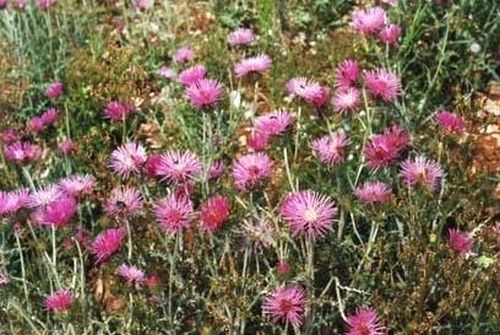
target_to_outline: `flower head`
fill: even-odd
[[[260,152],[256,153],[248,154],[241,157],[233,164],[232,171],[232,175],[234,179],[236,187],[241,191],[245,191],[266,179],[272,172],[273,163],[267,154]]]
[[[147,159],[143,167],[145,172],[147,176],[154,179],[155,178],[159,177],[158,171],[161,164],[162,158],[163,156],[160,154],[151,154]]]
[[[182,151],[171,150],[162,155],[161,159],[157,164],[156,171],[156,175],[173,183],[181,183],[192,180],[199,176],[201,169],[201,164],[197,156],[192,152],[188,150]]]
[[[59,81],[56,81],[48,85],[44,92],[45,96],[46,96],[51,99],[56,99],[62,95],[64,91],[64,86],[63,82]]]
[[[282,110],[278,110],[273,112],[262,115],[256,118],[254,123],[254,127],[256,131],[270,135],[279,136],[283,134],[291,123],[292,123],[293,119],[292,115],[288,111]]]
[[[389,201],[392,193],[391,188],[386,184],[382,182],[378,181],[370,181],[372,182],[367,182],[360,186],[355,189],[354,194],[361,202],[365,204],[369,204],[385,202]]]
[[[202,65],[197,65],[186,69],[180,73],[177,79],[178,82],[182,84],[187,86],[195,84],[200,81],[200,80],[205,78],[207,72],[206,68]]]
[[[340,87],[336,92],[332,99],[332,103],[333,107],[336,112],[344,113],[349,112],[354,112],[358,111],[360,107],[361,97],[361,93],[359,89],[354,87]]]
[[[117,275],[121,277],[130,284],[134,284],[139,285],[143,283],[145,279],[145,276],[144,271],[135,266],[131,266],[126,264],[121,264],[121,265],[117,267],[116,272]]]
[[[248,44],[252,43],[255,39],[255,37],[252,30],[251,29],[243,28],[239,28],[229,34],[228,39],[228,43],[232,46],[248,45]]]
[[[385,327],[380,324],[377,313],[374,309],[371,308],[359,309],[355,314],[353,314],[348,316],[346,321],[349,327],[349,331],[345,335],[381,335],[386,334]]]
[[[96,179],[94,176],[87,174],[84,175],[80,174],[76,174],[65,178],[59,181],[58,185],[60,189],[66,193],[71,195],[75,197],[86,195],[90,195],[93,191],[96,185]]]
[[[398,44],[398,41],[401,34],[401,27],[395,24],[390,24],[386,26],[379,32],[379,37],[382,42],[387,44],[394,45]]]
[[[220,177],[224,172],[225,168],[225,166],[224,162],[219,160],[220,161],[215,161],[210,164],[208,168],[207,175],[207,179],[210,180],[216,179]]]
[[[216,106],[219,101],[223,99],[223,87],[217,80],[205,78],[200,80],[196,83],[188,86],[185,92],[187,98],[193,107],[202,108],[212,107]]]
[[[132,215],[137,215],[141,211],[143,207],[143,203],[142,196],[138,189],[131,187],[126,187],[115,187],[111,192],[106,202],[104,209],[106,213],[109,217],[113,217],[119,215],[127,216]]]
[[[466,253],[472,250],[473,245],[473,241],[471,237],[466,233],[458,229],[454,229],[450,228],[448,231],[448,240],[451,247],[455,252],[462,253]]]
[[[338,164],[344,160],[346,148],[350,142],[349,140],[343,131],[336,131],[315,140],[311,143],[311,147],[315,153],[323,163],[330,165],[334,165]]]
[[[46,127],[52,125],[56,122],[59,117],[60,112],[59,111],[57,108],[50,108],[46,110],[40,117],[44,126]]]
[[[45,127],[44,123],[41,117],[37,116],[35,116],[28,121],[27,126],[28,129],[31,133],[36,134],[37,134],[43,131]]]
[[[123,229],[117,228],[110,228],[99,233],[92,244],[92,252],[95,258],[97,264],[101,263],[107,260],[112,256],[119,251],[123,244],[125,233]]]
[[[428,159],[423,156],[418,156],[414,159],[409,158],[401,163],[401,174],[407,185],[411,187],[419,185],[430,190],[436,190],[444,174],[442,169],[438,163]]]
[[[254,128],[253,128],[247,136],[246,139],[246,145],[255,151],[261,151],[265,150],[270,141],[271,137],[268,133],[259,131]]]
[[[397,125],[394,125],[382,134],[375,134],[365,146],[363,149],[363,154],[367,160],[369,166],[373,169],[386,166],[390,164],[396,160],[409,143],[410,139],[406,131],[401,127]]]
[[[461,134],[465,131],[466,125],[464,119],[458,115],[448,111],[443,110],[436,113],[435,118],[436,122],[443,131],[447,133],[454,133]]]
[[[353,12],[352,17],[352,26],[363,34],[368,35],[375,33],[381,30],[385,24],[386,20],[387,20],[385,10],[380,7],[372,7],[374,8],[362,9],[357,9]]]
[[[172,58],[175,63],[186,63],[192,60],[193,59],[195,55],[193,50],[188,46],[184,46],[176,50],[177,51],[173,54]]]
[[[64,193],[52,202],[43,207],[39,207],[33,212],[32,217],[35,222],[42,226],[52,226],[58,228],[63,227],[68,225],[76,213],[78,204],[74,197],[68,194]]]
[[[300,97],[308,102],[312,103],[324,94],[322,86],[317,83],[316,81],[308,79],[304,77],[295,77],[286,83],[286,88],[289,93]]]
[[[310,101],[314,106],[318,109],[325,107],[327,105],[329,96],[330,94],[330,90],[329,88],[325,86],[321,86],[320,89],[319,93],[313,97]]]
[[[147,155],[144,147],[140,144],[132,142],[128,142],[114,150],[111,155],[111,159],[110,166],[112,170],[124,178],[128,178],[130,174],[139,174],[143,165],[147,159]]]
[[[4,155],[7,160],[13,163],[18,164],[29,164],[34,162],[40,159],[42,155],[42,149],[37,145],[33,144],[29,142],[21,141],[16,141],[4,147]]]
[[[157,201],[153,206],[156,219],[161,228],[170,233],[175,233],[189,226],[193,215],[193,205],[190,199],[183,195],[177,195],[173,193],[168,196]]]
[[[381,98],[383,100],[387,102],[394,101],[400,93],[401,95],[402,87],[400,79],[397,75],[390,71],[383,69],[378,69],[374,70],[368,71],[364,73],[364,81],[368,91],[375,97]]]
[[[58,199],[63,196],[63,191],[61,191],[57,185],[48,185],[32,192],[29,197],[29,207],[34,208],[39,207],[46,206],[52,203]]]
[[[209,231],[215,231],[221,228],[228,219],[230,214],[230,203],[229,199],[223,196],[219,195],[215,195],[205,201],[201,206],[201,224],[203,228]]]
[[[350,59],[346,59],[336,67],[335,74],[336,84],[340,87],[349,87],[353,85],[357,82],[360,72],[360,68],[358,62],[355,60]]]
[[[280,286],[267,296],[265,297],[262,308],[265,314],[270,316],[273,321],[276,322],[280,321],[291,325],[295,328],[299,328],[303,322],[305,312],[306,294],[303,288],[298,285],[293,285],[289,286]]]
[[[6,216],[14,215],[20,210],[27,207],[30,199],[29,192],[27,189],[18,189],[10,192],[0,191],[0,218]]]
[[[122,122],[130,116],[134,110],[134,106],[127,102],[115,101],[111,101],[105,106],[104,113],[105,117],[115,122]]]
[[[59,153],[66,156],[71,154],[76,150],[76,146],[73,140],[69,138],[68,138],[58,143],[57,149]]]
[[[73,295],[70,290],[66,289],[60,289],[45,298],[43,305],[46,310],[50,310],[54,312],[58,313],[66,311],[71,307],[73,300]]]
[[[18,140],[19,139],[19,135],[17,131],[11,128],[5,128],[0,134],[0,142],[4,144],[10,144]]]
[[[234,70],[237,77],[242,77],[248,75],[252,73],[259,73],[261,74],[267,71],[271,67],[272,61],[268,55],[264,54],[259,54],[261,55],[240,60],[235,66]]]

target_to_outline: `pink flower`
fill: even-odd
[[[399,155],[406,147],[410,141],[409,136],[403,128],[397,125],[394,125],[382,134],[375,134],[363,149],[363,154],[368,162],[368,166],[374,169],[388,165],[395,161],[399,156]]]
[[[64,91],[64,85],[61,81],[57,81],[52,83],[45,89],[44,93],[48,98],[52,99],[56,99],[62,95]]]
[[[280,286],[267,296],[265,298],[262,307],[264,314],[269,315],[274,322],[280,321],[286,324],[290,324],[295,328],[299,328],[303,322],[305,312],[306,294],[303,288],[299,285],[293,285],[289,286]]]
[[[251,148],[255,151],[261,151],[265,150],[270,140],[270,136],[269,134],[265,132],[257,131],[256,129],[252,129],[246,138],[246,142],[247,146]]]
[[[66,289],[60,289],[45,298],[43,305],[46,310],[50,310],[57,313],[63,312],[68,310],[71,306],[73,302],[73,295],[70,290]]]
[[[259,152],[245,155],[241,157],[233,164],[232,171],[232,175],[234,179],[236,187],[241,191],[245,191],[255,186],[259,183],[264,181],[272,172],[273,163],[267,154]]]
[[[355,60],[350,59],[346,59],[336,67],[335,74],[336,84],[341,87],[349,87],[357,82],[360,72],[360,68],[358,62]]]
[[[359,110],[360,106],[361,98],[361,94],[360,90],[354,87],[340,87],[336,92],[332,100],[332,104],[335,111],[342,113],[351,112],[355,112]]]
[[[166,79],[172,80],[176,78],[177,76],[177,74],[175,70],[169,67],[164,66],[159,69],[158,68],[157,74],[163,78]]]
[[[317,109],[320,109],[326,106],[328,102],[328,99],[330,94],[330,90],[329,88],[325,86],[321,86],[319,93],[313,97],[310,101]]]
[[[179,74],[177,81],[182,84],[187,86],[195,84],[200,81],[200,80],[205,78],[207,72],[206,68],[202,65],[197,65],[186,69]]]
[[[282,217],[289,225],[294,235],[302,234],[312,238],[322,237],[331,227],[338,210],[337,209],[334,202],[328,197],[317,192],[309,190],[288,193],[280,208],[280,213]]]
[[[32,192],[29,198],[29,207],[34,208],[48,205],[52,203],[58,199],[63,196],[63,193],[57,185],[48,185]]]
[[[172,58],[175,63],[186,63],[190,61],[194,58],[194,51],[189,47],[187,46],[179,48],[173,55]]]
[[[72,141],[74,140],[67,138],[69,139],[65,139],[59,143],[58,144],[58,152],[64,155],[69,155],[76,151],[76,147],[74,142]]]
[[[268,55],[264,54],[259,54],[261,55],[240,60],[235,66],[234,70],[237,77],[241,77],[246,76],[253,73],[259,73],[261,74],[269,70],[272,64],[272,60]]]
[[[128,118],[128,116],[134,111],[134,106],[129,103],[125,102],[115,101],[111,101],[105,106],[104,113],[105,117],[115,122],[121,122]]]
[[[104,210],[109,217],[114,217],[120,215],[124,216],[137,215],[141,211],[143,207],[143,203],[142,196],[138,189],[132,187],[115,187],[111,192],[107,200],[105,205]]]
[[[445,110],[443,110],[436,113],[435,119],[440,128],[446,133],[454,133],[461,134],[465,132],[466,126],[464,119],[458,115]]]
[[[92,252],[95,258],[96,264],[102,263],[107,260],[112,256],[119,251],[123,244],[125,233],[123,229],[117,228],[112,228],[103,231],[97,235],[92,245]]]
[[[382,335],[386,334],[385,327],[380,324],[377,313],[374,309],[371,308],[359,309],[355,314],[347,316],[347,323],[349,327],[349,331],[345,335]]]
[[[17,131],[11,128],[5,128],[0,134],[0,142],[4,144],[10,144],[18,140],[19,139],[19,135]]]
[[[454,229],[450,228],[448,231],[448,238],[451,248],[455,251],[459,253],[466,253],[471,251],[473,247],[473,241],[468,234],[458,229]]]
[[[375,33],[381,30],[385,24],[387,19],[386,14],[383,8],[379,7],[372,7],[374,8],[362,9],[357,9],[353,12],[352,17],[352,26],[363,34],[368,35]]]
[[[140,285],[144,282],[145,278],[145,276],[144,271],[135,266],[131,266],[126,264],[121,264],[121,265],[117,267],[116,272],[117,275],[121,277],[130,284]]]
[[[400,79],[393,72],[382,69],[377,69],[375,70],[367,71],[364,75],[364,81],[368,91],[375,97],[378,97],[387,102],[393,101],[400,95],[402,91],[402,87]]]
[[[401,176],[409,187],[419,185],[430,190],[435,190],[439,185],[439,183],[443,176],[443,171],[437,162],[428,159],[423,156],[418,156],[413,160],[409,158],[401,163]]]
[[[4,155],[7,160],[13,163],[18,164],[29,164],[34,162],[40,159],[42,155],[42,150],[40,147],[29,142],[16,141],[4,147]]]
[[[286,130],[293,120],[292,115],[288,111],[282,110],[276,110],[276,111],[262,115],[256,118],[254,123],[254,127],[256,131],[270,135],[279,136],[283,134]]]
[[[224,162],[220,161],[214,161],[209,165],[207,173],[207,179],[210,180],[216,179],[220,177],[224,172],[225,168],[225,166]]]
[[[386,26],[379,32],[379,37],[382,42],[387,44],[396,45],[398,44],[398,41],[401,34],[401,29],[402,28],[397,25],[393,24],[390,24]]]
[[[220,229],[223,225],[228,219],[230,215],[230,201],[226,197],[219,195],[215,195],[206,200],[201,206],[201,224],[203,228],[209,231],[213,232]]]
[[[96,179],[94,176],[87,174],[84,175],[80,174],[76,174],[69,177],[63,179],[59,181],[58,185],[60,189],[66,193],[71,195],[77,197],[85,195],[90,195],[95,188],[96,184]]]
[[[27,4],[27,0],[14,0],[14,2],[12,4],[15,9],[17,9],[21,10],[25,9],[25,8]]]
[[[312,80],[308,79],[304,77],[295,77],[289,81],[286,85],[286,90],[287,88],[288,93],[298,96],[307,101],[311,103],[320,97],[324,94],[322,86],[316,82]]]
[[[137,10],[143,12],[148,10],[153,7],[154,1],[152,0],[135,0],[134,2],[134,6],[136,9]]]
[[[284,260],[280,260],[277,265],[276,267],[276,271],[280,274],[286,274],[290,272],[291,267],[288,262],[287,262]]]
[[[6,216],[14,215],[15,214],[22,209],[27,207],[30,199],[29,192],[27,189],[20,189],[8,192],[0,191],[0,218]]]
[[[336,131],[315,140],[311,143],[311,147],[315,153],[323,163],[327,164],[332,166],[340,163],[344,160],[346,148],[350,142],[349,140],[343,131]]]
[[[112,152],[110,166],[112,170],[124,178],[128,178],[130,174],[139,174],[143,165],[147,159],[147,155],[144,147],[140,144],[132,142],[128,142],[118,148]]]
[[[44,125],[45,126],[49,126],[54,124],[57,120],[59,116],[60,111],[56,108],[49,108],[40,116]]]
[[[187,98],[193,107],[200,108],[215,107],[219,101],[223,99],[223,88],[221,84],[216,80],[210,79],[205,78],[187,87],[185,93]]]
[[[73,196],[67,194],[63,194],[51,203],[43,207],[38,207],[32,215],[33,220],[37,223],[42,226],[52,226],[58,228],[64,227],[68,225],[76,213],[78,205],[77,202]]]
[[[162,229],[170,233],[175,233],[189,226],[193,215],[193,203],[186,196],[173,193],[168,196],[157,201],[153,207],[156,220]]]
[[[370,181],[372,182],[367,182],[360,186],[355,189],[354,194],[362,203],[367,204],[371,204],[383,202],[387,202],[390,200],[392,193],[391,188],[386,184],[382,182],[378,181]]]
[[[247,45],[251,43],[255,40],[255,37],[251,29],[241,28],[236,29],[236,30],[229,34],[228,39],[228,43],[232,46]]]
[[[201,171],[201,164],[197,156],[192,152],[188,150],[182,151],[171,150],[163,154],[161,160],[157,165],[155,174],[163,179],[173,183],[182,183],[198,178]]]
[[[45,127],[44,123],[41,117],[35,116],[28,121],[27,127],[30,132],[34,134],[37,134],[43,131]]]
[[[161,164],[162,158],[163,156],[160,154],[151,154],[147,159],[143,167],[146,174],[149,178],[156,178],[160,176],[158,172]]]

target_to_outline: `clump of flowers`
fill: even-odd
[[[346,135],[343,131],[337,131],[324,136],[313,141],[310,146],[314,152],[324,164],[332,166],[340,163],[344,160],[346,148],[350,142]]]
[[[371,204],[387,202],[390,200],[392,193],[391,188],[386,184],[382,182],[378,181],[371,181],[363,184],[355,189],[354,194],[363,204]]]
[[[246,76],[253,73],[258,73],[262,74],[270,69],[272,62],[271,58],[265,54],[260,54],[260,55],[253,57],[243,59],[238,62],[235,66],[234,70],[237,77],[241,77]]]
[[[473,241],[471,237],[466,233],[458,229],[454,229],[450,228],[448,231],[448,238],[449,244],[454,251],[458,253],[466,253],[471,251],[473,247]]]
[[[228,43],[232,46],[241,46],[250,44],[255,40],[255,36],[252,30],[247,28],[239,28],[229,34],[228,39]]]
[[[305,312],[306,294],[301,285],[291,285],[289,286],[283,286],[279,287],[265,297],[262,307],[264,314],[268,315],[275,322],[282,322],[290,325],[295,328],[299,328],[303,323]]]
[[[192,220],[193,214],[193,205],[191,200],[185,196],[173,193],[168,196],[157,201],[153,206],[154,212],[157,222],[164,231],[171,233],[175,233],[189,226]]]
[[[73,296],[72,292],[68,289],[61,289],[46,297],[43,302],[44,309],[59,313],[64,312],[70,309],[73,302]]]
[[[349,327],[349,331],[345,335],[382,335],[386,334],[386,330],[384,326],[380,323],[377,313],[374,309],[371,308],[359,309],[356,313],[355,313],[347,317],[347,323]]]
[[[437,112],[435,116],[435,120],[440,128],[447,133],[453,133],[460,134],[464,133],[466,129],[466,125],[464,119],[458,115],[448,111],[444,110]]]
[[[418,156],[413,159],[409,158],[401,163],[401,176],[409,187],[420,186],[432,191],[437,189],[444,174],[442,169],[437,162],[430,160],[423,156]]]
[[[93,242],[91,248],[97,265],[106,261],[120,250],[122,246],[124,241],[125,233],[123,229],[119,228],[110,228],[98,234]]]
[[[204,202],[201,206],[201,224],[203,228],[209,231],[214,231],[219,230],[228,219],[230,215],[230,203],[229,199],[223,196],[219,195],[215,195]]]
[[[186,97],[192,106],[198,108],[204,108],[215,107],[223,97],[223,87],[217,80],[205,78],[200,80],[196,83],[189,86],[186,90]]]
[[[264,181],[272,172],[273,163],[267,154],[259,152],[242,156],[233,164],[232,173],[236,187],[242,191],[246,191],[254,187],[259,183]]]
[[[115,122],[121,122],[125,120],[132,114],[134,110],[134,106],[128,102],[116,101],[111,101],[105,106],[104,113],[105,117]]]

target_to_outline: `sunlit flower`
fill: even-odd
[[[385,328],[379,321],[377,313],[374,309],[371,308],[359,309],[355,314],[353,314],[348,316],[346,321],[349,327],[349,331],[345,335],[382,335],[386,334]]]
[[[162,229],[170,233],[175,233],[189,226],[193,216],[193,206],[192,201],[185,196],[173,193],[168,196],[157,201],[153,207],[156,220]]]
[[[101,263],[107,260],[112,256],[119,251],[123,244],[125,235],[125,231],[120,228],[110,228],[99,233],[92,244],[92,252],[94,256],[95,260],[97,264]]]
[[[445,110],[443,110],[436,113],[435,118],[436,122],[443,131],[447,133],[454,133],[461,134],[465,132],[466,126],[464,119],[458,115]]]
[[[189,47],[188,46],[184,46],[176,50],[176,51],[172,56],[172,58],[175,63],[186,63],[192,60],[193,59],[195,55],[193,50]]]
[[[383,28],[385,24],[387,19],[386,14],[383,8],[379,7],[372,7],[374,8],[362,9],[357,9],[353,11],[352,18],[352,26],[363,34],[367,35],[375,33],[379,31]]]
[[[413,159],[409,158],[401,163],[401,175],[407,185],[412,187],[419,185],[430,190],[436,190],[444,174],[442,169],[437,162],[430,160],[423,156],[418,156]]]
[[[393,101],[400,95],[402,91],[402,87],[400,79],[397,75],[390,71],[382,69],[376,69],[364,73],[364,80],[367,90],[375,97],[381,98],[383,100],[388,102]]]
[[[335,76],[336,84],[340,87],[349,87],[353,85],[357,82],[360,72],[360,68],[357,60],[347,59],[340,63],[337,67],[335,71]]]
[[[382,42],[388,44],[398,44],[398,41],[401,34],[401,27],[395,24],[390,24],[386,26],[379,32],[379,37]]]
[[[256,118],[254,123],[254,127],[258,132],[265,133],[269,135],[279,136],[283,134],[286,130],[293,120],[292,115],[288,111],[282,110],[278,110],[273,112],[262,115]]]
[[[246,45],[250,44],[251,43],[255,40],[255,37],[251,29],[243,28],[239,28],[229,34],[228,38],[228,42],[231,46]]]
[[[240,60],[237,64],[236,62],[234,70],[237,77],[242,77],[248,75],[252,73],[259,73],[261,74],[265,72],[270,68],[272,64],[272,60],[268,55],[264,54],[259,55],[254,57],[247,58]]]
[[[360,90],[354,87],[340,87],[336,92],[332,99],[332,103],[334,111],[342,113],[351,112],[355,112],[359,110],[360,106],[361,98],[361,94]]]
[[[127,119],[134,110],[134,106],[127,102],[115,101],[110,101],[106,106],[104,110],[104,115],[108,118],[115,122],[121,122]]]
[[[289,193],[280,206],[280,213],[282,217],[289,225],[294,235],[302,234],[313,238],[322,237],[331,227],[338,211],[333,201],[328,197],[317,192],[307,190]]]
[[[156,175],[170,182],[182,183],[199,177],[201,170],[201,164],[197,156],[192,152],[188,150],[182,151],[170,150],[162,155],[161,159],[157,164],[156,171]]]
[[[144,271],[135,266],[131,266],[126,264],[122,264],[118,266],[116,270],[116,274],[121,277],[130,284],[140,285],[144,282],[145,278],[145,276]]]
[[[188,99],[192,106],[199,108],[215,107],[219,101],[223,99],[223,87],[217,80],[205,78],[187,87],[185,92]]]
[[[450,228],[448,231],[448,240],[450,245],[453,250],[459,253],[466,253],[471,251],[473,247],[473,241],[471,237],[466,233],[458,229],[454,229]]]
[[[338,164],[344,160],[346,148],[350,142],[347,137],[343,131],[336,131],[315,140],[311,143],[311,147],[315,153],[323,163],[330,165],[334,165]]]
[[[367,204],[371,204],[375,203],[386,202],[390,200],[392,192],[391,188],[386,184],[382,182],[378,181],[372,181],[362,184],[364,185],[359,186],[355,189],[354,194],[362,203]]]
[[[69,310],[73,302],[73,295],[69,289],[61,289],[57,291],[46,297],[43,303],[44,309],[52,311],[58,313],[63,312]]]
[[[104,209],[106,213],[109,217],[114,217],[118,215],[127,216],[133,215],[137,215],[141,211],[143,207],[143,203],[142,196],[139,190],[133,187],[126,187],[115,187],[111,192],[107,199]]]
[[[243,155],[234,162],[232,169],[232,174],[236,187],[243,192],[255,186],[259,183],[264,181],[272,172],[273,163],[267,154],[261,152]]]
[[[201,206],[201,224],[203,228],[209,231],[215,231],[221,228],[228,219],[230,214],[230,201],[226,197],[219,195],[215,195],[206,200]]]
[[[59,81],[57,81],[48,85],[44,92],[44,93],[48,98],[52,99],[56,99],[62,95],[64,91],[64,86],[63,82]]]
[[[304,319],[306,299],[306,294],[301,285],[292,285],[290,286],[282,286],[277,288],[265,298],[262,307],[264,314],[270,316],[273,321],[276,322],[280,321],[284,323],[292,326],[295,328],[299,328],[302,324]]]
[[[202,65],[197,65],[186,69],[180,73],[177,79],[178,82],[182,84],[187,86],[195,84],[200,81],[200,80],[205,78],[207,72],[206,68]]]
[[[132,142],[128,142],[114,150],[111,155],[111,159],[110,166],[112,170],[124,178],[128,178],[130,174],[139,174],[143,165],[147,159],[147,155],[144,147],[140,144]]]

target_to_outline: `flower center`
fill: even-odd
[[[304,213],[304,220],[310,223],[313,222],[315,222],[318,218],[318,216],[316,212],[313,208],[308,208]]]
[[[281,299],[279,303],[279,309],[281,313],[285,314],[289,313],[289,311],[293,308],[293,304],[290,300],[286,299]]]

